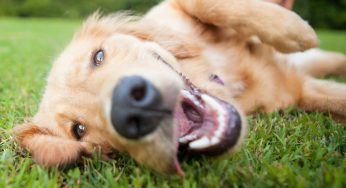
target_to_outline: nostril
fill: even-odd
[[[138,102],[143,100],[145,98],[146,90],[145,84],[143,82],[143,84],[136,86],[132,89],[131,94],[130,94],[132,98],[133,99]]]

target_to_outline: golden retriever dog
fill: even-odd
[[[65,166],[80,160],[82,156],[88,156],[95,150],[100,150],[104,159],[115,153],[127,153],[139,163],[146,165],[163,174],[183,174],[177,158],[178,151],[184,154],[197,154],[209,156],[228,156],[240,146],[246,132],[245,115],[260,111],[270,112],[295,106],[307,111],[330,113],[340,120],[346,119],[346,88],[344,84],[321,80],[312,77],[330,74],[346,75],[346,57],[341,54],[316,50],[302,52],[318,46],[318,39],[313,29],[295,13],[276,4],[255,0],[166,0],[152,9],[143,17],[135,17],[124,14],[119,14],[102,17],[97,14],[92,15],[75,35],[72,41],[55,61],[49,75],[43,97],[37,113],[29,122],[16,126],[13,130],[13,134],[22,147],[30,151],[34,160],[45,167]]]

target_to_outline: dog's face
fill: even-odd
[[[214,96],[208,94],[200,90],[179,73],[181,69],[173,54],[152,41],[144,40],[137,36],[129,33],[119,31],[121,26],[112,25],[115,18],[106,18],[99,20],[92,17],[55,62],[48,78],[46,89],[38,112],[30,123],[15,128],[14,132],[17,139],[25,148],[29,149],[37,162],[45,166],[64,165],[77,161],[81,156],[90,154],[95,148],[100,148],[104,158],[116,151],[129,153],[137,162],[147,165],[162,173],[182,173],[177,160],[178,145],[183,146],[193,152],[198,152],[210,155],[219,155],[224,154],[232,150],[239,144],[244,131],[242,118],[235,107]]]

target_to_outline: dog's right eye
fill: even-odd
[[[104,52],[101,48],[101,50],[99,50],[94,54],[93,59],[93,65],[96,66],[100,66],[104,59]]]
[[[79,140],[85,135],[86,131],[86,127],[82,124],[78,122],[74,124],[72,130],[73,133],[77,140]]]

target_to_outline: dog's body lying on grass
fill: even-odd
[[[176,157],[179,144],[187,152],[211,155],[223,155],[231,153],[241,144],[246,128],[245,115],[259,111],[270,112],[295,105],[304,110],[331,113],[343,121],[346,116],[346,85],[320,80],[310,77],[331,74],[346,75],[346,59],[344,55],[316,50],[288,55],[286,54],[306,50],[317,46],[317,38],[311,27],[292,12],[273,4],[258,1],[214,0],[167,0],[151,10],[144,18],[140,19],[122,15],[103,17],[91,16],[54,64],[49,76],[45,92],[38,112],[31,121],[15,128],[14,134],[23,147],[30,150],[35,161],[45,166],[63,166],[74,162],[84,155],[88,155],[96,148],[100,148],[104,157],[116,151],[127,152],[140,163],[145,164],[163,173],[182,173]]]

